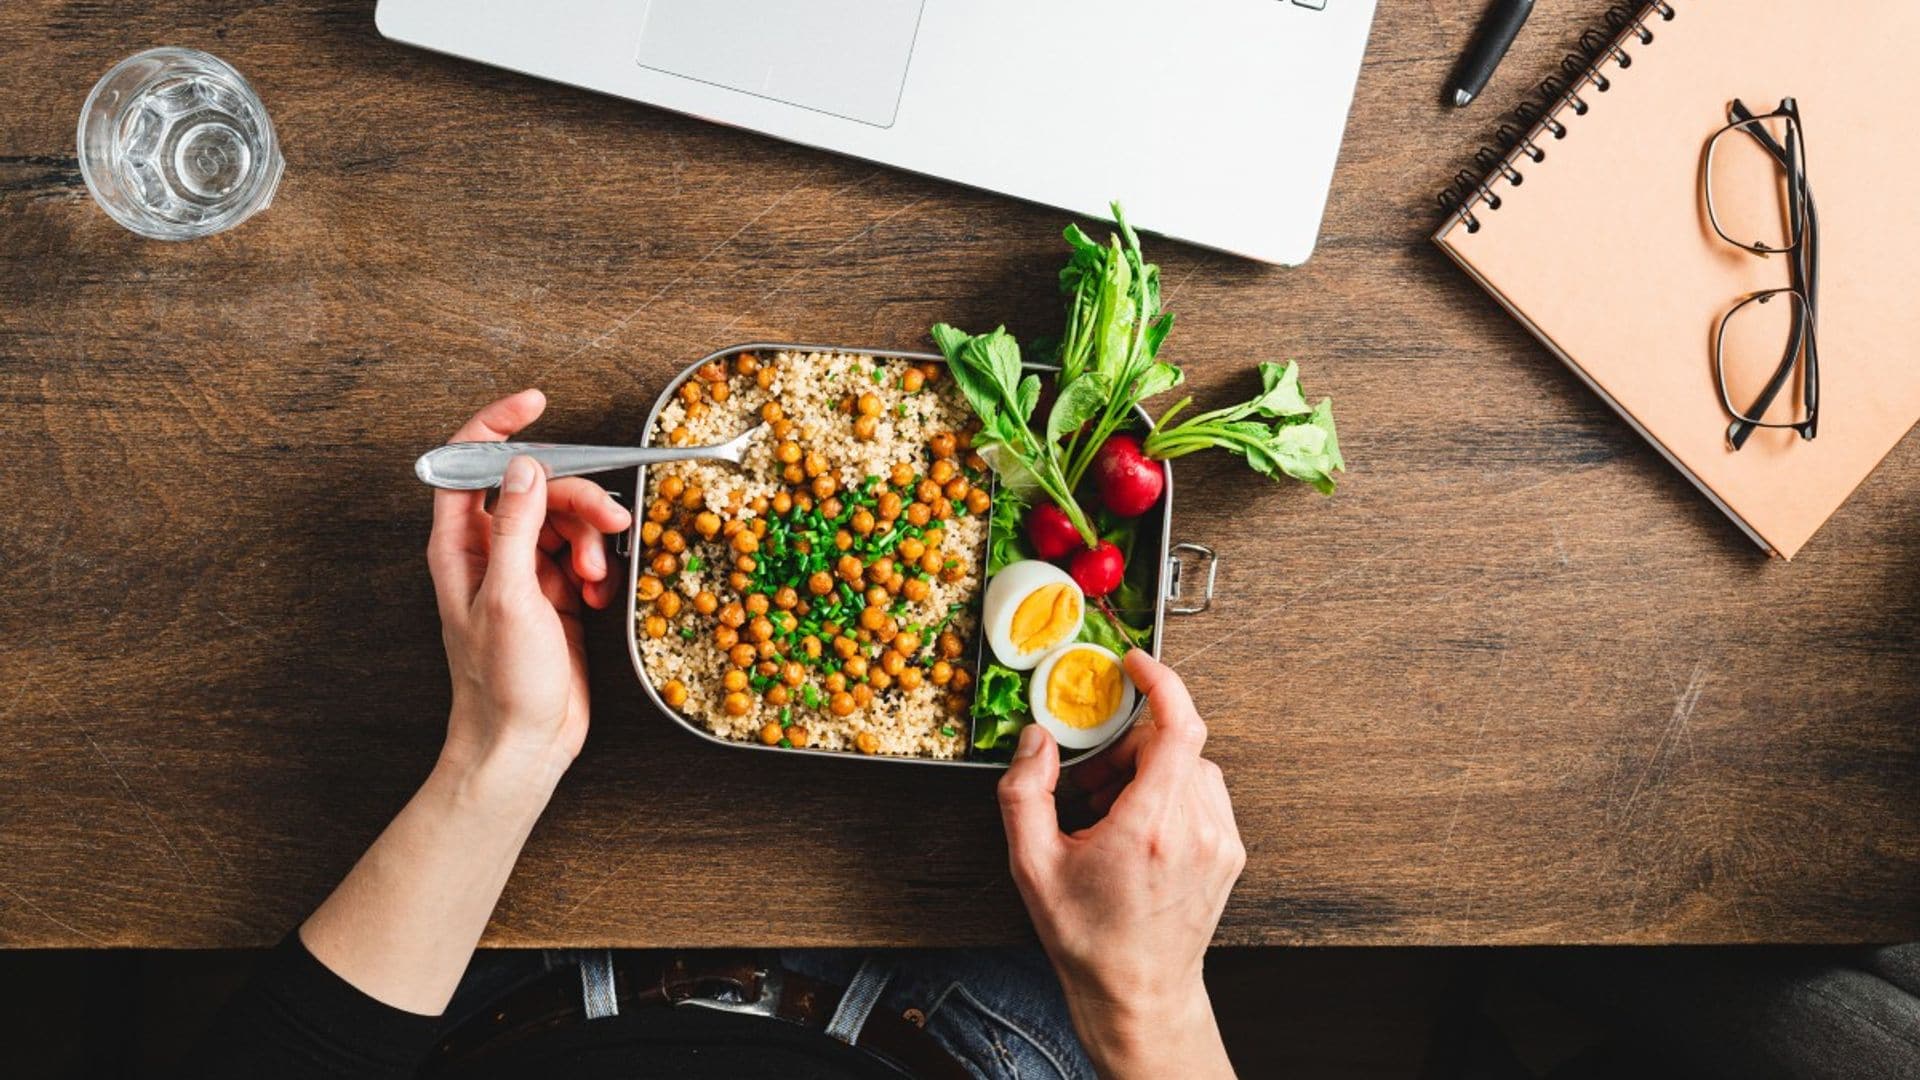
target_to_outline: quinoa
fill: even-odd
[[[987,468],[969,446],[974,417],[942,365],[843,353],[737,353],[702,367],[659,413],[651,443],[711,446],[765,423],[740,467],[710,462],[675,463],[648,469],[644,491],[636,633],[647,676],[669,705],[722,738],[800,748],[953,759],[967,747],[971,661],[987,539]]]

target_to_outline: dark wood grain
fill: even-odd
[[[226,946],[270,943],[323,896],[427,770],[448,697],[423,556],[429,503],[407,466],[482,402],[533,383],[554,399],[540,434],[572,440],[629,440],[670,372],[714,347],[761,337],[919,347],[931,321],[1047,329],[1063,214],[383,43],[367,3],[106,5],[25,0],[0,6],[0,45],[13,87],[0,117],[0,562],[0,944]],[[1175,533],[1220,548],[1222,596],[1210,614],[1171,625],[1166,650],[1192,681],[1234,794],[1251,861],[1219,932],[1223,943],[1733,942],[1914,938],[1920,927],[1920,447],[1908,439],[1792,566],[1769,562],[1426,243],[1436,190],[1602,5],[1544,5],[1479,107],[1444,112],[1437,96],[1481,4],[1383,4],[1318,254],[1304,269],[1277,271],[1165,241],[1152,245],[1181,325],[1171,345],[1204,400],[1242,393],[1255,360],[1302,359],[1310,392],[1335,396],[1353,470],[1337,498],[1252,482],[1227,460],[1181,462]],[[1028,932],[1007,878],[990,776],[719,753],[659,720],[632,681],[616,616],[594,631],[596,718],[588,748],[535,834],[488,935],[491,944],[955,944],[1015,939]],[[88,203],[72,152],[74,117],[91,82],[119,57],[161,42],[210,48],[256,81],[286,141],[287,180],[273,208],[232,234],[182,246],[138,241]]]

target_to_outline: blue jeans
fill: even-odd
[[[980,1080],[1091,1080],[1096,1076],[1072,1028],[1063,993],[1044,955],[1037,948],[918,951],[785,950],[780,957],[788,969],[849,989],[829,1031],[849,1041],[869,1015],[881,1010],[897,1016],[916,1010],[929,1034]],[[554,968],[593,965],[593,954],[551,950],[507,950],[477,952],[445,1016],[451,1027],[501,994]]]

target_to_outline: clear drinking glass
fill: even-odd
[[[178,240],[209,236],[237,225],[270,204],[285,167],[273,126],[259,97],[241,75],[225,62],[198,50],[167,47],[141,52],[119,63],[96,84],[81,111],[77,139],[81,172],[93,197],[108,214],[132,232],[155,239]]]

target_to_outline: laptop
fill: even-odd
[[[1117,199],[1139,229],[1270,263],[1293,265],[1306,261],[1315,243],[1375,8],[1375,0],[379,0],[376,25],[391,39],[1102,219]]]

